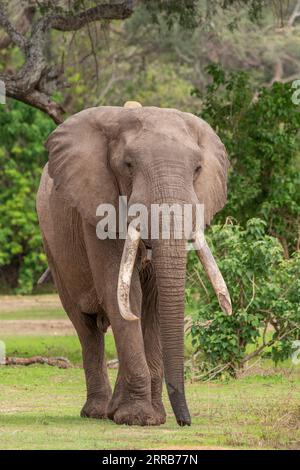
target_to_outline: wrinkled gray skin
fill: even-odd
[[[226,183],[228,162],[224,146],[208,124],[195,116],[172,109],[149,107],[131,109],[118,107],[100,107],[85,110],[69,118],[50,135],[46,145],[49,152],[49,164],[45,167],[38,192],[37,209],[47,257],[63,306],[75,327],[81,343],[87,388],[87,400],[81,412],[81,416],[97,418],[109,417],[119,424],[157,425],[165,422],[166,416],[162,400],[162,382],[164,374],[169,396],[178,424],[185,425],[191,422],[185,398],[183,369],[184,315],[184,296],[186,265],[185,240],[155,240],[147,242],[152,249],[152,262],[144,263],[145,242],[140,241],[140,248],[131,283],[130,300],[133,313],[141,316],[141,320],[129,322],[120,317],[117,300],[117,281],[124,240],[99,240],[96,236],[96,208],[101,203],[111,203],[117,207],[119,195],[127,195],[129,204],[142,203],[149,207],[151,203],[205,203],[205,223],[209,224],[214,214],[223,207],[226,200]],[[104,354],[104,333],[109,323],[113,329],[119,360],[119,369],[117,381],[113,394],[108,379]]]

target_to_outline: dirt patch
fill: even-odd
[[[71,322],[67,318],[62,320],[2,320],[0,323],[0,334],[4,336],[5,335],[37,335],[35,336],[44,335],[64,335],[75,334],[74,328]]]
[[[7,312],[10,311],[24,310],[28,309],[37,308],[49,309],[54,308],[62,308],[61,304],[58,294],[45,294],[47,295],[27,296],[23,296],[19,295],[13,296],[0,296],[0,312],[3,311]]]

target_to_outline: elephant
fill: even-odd
[[[177,423],[181,426],[192,424],[185,396],[184,381],[184,299],[187,255],[185,238],[142,239],[139,229],[128,224],[127,238],[118,237],[118,226],[115,237],[100,239],[96,236],[97,208],[101,204],[110,204],[117,209],[119,196],[127,196],[129,208],[136,203],[142,203],[148,208],[153,204],[204,204],[204,227],[210,224],[213,217],[225,204],[227,196],[227,177],[229,162],[224,145],[209,124],[195,115],[174,109],[147,106],[131,103],[127,106],[103,106],[86,109],[70,117],[53,131],[45,144],[50,158],[43,171],[37,196],[37,210],[44,247],[50,269],[63,306],[75,328],[81,344],[87,392],[86,400],[80,416],[101,419],[109,418],[118,424],[137,425],[159,425],[166,422],[166,414],[162,399],[163,380]],[[203,235],[199,230],[191,238],[193,242],[202,237],[202,247],[197,253],[216,292],[221,308],[231,314],[231,303],[227,287]],[[104,339],[108,326],[113,331],[119,363],[118,372],[113,394],[108,376],[104,347]]]

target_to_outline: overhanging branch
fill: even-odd
[[[16,22],[15,30],[17,30],[18,34],[22,35],[23,36],[27,33],[30,28],[36,9],[34,6],[29,6],[24,9],[19,16]],[[0,49],[4,49],[8,47],[13,41],[9,34],[5,35],[0,40]],[[5,30],[4,25],[3,28]]]
[[[133,11],[133,1],[129,0],[114,4],[101,4],[75,15],[69,14],[61,15],[51,15],[48,20],[51,28],[61,31],[75,31],[92,22],[102,20],[125,19],[131,15]]]
[[[37,108],[45,112],[57,123],[62,122],[64,111],[61,105],[52,100],[51,96],[54,91],[66,86],[62,70],[56,66],[49,66],[45,54],[45,48],[48,31],[52,29],[63,31],[76,31],[92,22],[101,20],[124,19],[130,16],[133,11],[133,0],[126,0],[98,5],[78,13],[57,13],[54,9],[36,20],[31,27],[30,35],[28,39],[18,30],[13,25],[5,12],[2,0],[0,0],[0,26],[7,34],[9,38],[22,52],[25,58],[24,65],[16,73],[0,73],[0,79],[5,83],[7,96],[14,98]]]
[[[18,32],[9,20],[7,16],[5,15],[4,10],[3,3],[1,0],[0,5],[0,25],[5,31],[8,35],[12,42],[20,48],[23,53],[25,53],[27,44],[27,42],[24,36],[19,32]]]

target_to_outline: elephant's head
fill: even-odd
[[[117,107],[99,107],[83,111],[70,118],[51,135],[47,143],[49,154],[49,172],[57,189],[61,192],[89,223],[97,225],[96,210],[100,203],[110,203],[117,207],[119,195],[126,195],[130,204],[142,203],[149,208],[153,204],[204,204],[205,225],[209,224],[212,218],[225,204],[228,162],[225,149],[219,138],[207,123],[194,115],[171,109],[162,109],[154,107],[125,108]],[[186,262],[186,244],[184,239],[169,239],[148,240],[152,249],[152,259],[157,280],[159,313],[165,377],[169,396],[178,423],[182,425],[191,423],[184,395],[183,331],[184,321],[184,297]],[[121,314],[128,320],[137,319],[130,310],[129,299],[130,280],[140,239],[139,231],[131,230],[125,244],[120,269],[118,298]],[[230,313],[231,306],[227,288],[207,245],[204,240],[198,254],[218,296],[222,308]],[[198,232],[193,235],[197,238],[203,235]]]

